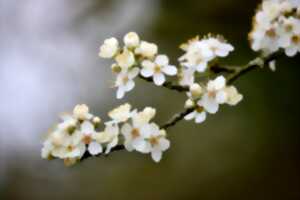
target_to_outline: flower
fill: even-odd
[[[118,51],[119,47],[118,48],[118,43],[117,39],[112,37],[113,38],[110,38],[105,40],[103,45],[101,45],[100,49],[99,56],[103,58],[111,58],[115,56]]]
[[[182,49],[187,52],[184,55],[179,58],[179,62],[180,61],[182,66],[189,68],[193,68],[199,72],[203,72],[207,69],[207,65],[209,61],[211,61],[214,57],[213,51],[211,49],[207,41],[203,40],[198,40],[198,38],[191,40],[186,45],[182,45]]]
[[[141,127],[142,127],[148,123],[154,116],[156,111],[152,108],[148,107],[141,112],[137,112],[135,111],[132,115],[132,126],[130,123],[126,123],[122,126],[121,131],[125,139],[124,144],[125,148],[129,151],[133,151],[134,150],[136,145],[143,141],[144,139],[141,134]]]
[[[183,68],[180,71],[179,75],[178,73],[179,83],[182,86],[189,86],[193,84],[195,79],[194,74],[195,76],[195,70],[192,68]]]
[[[203,95],[200,101],[202,106],[204,107],[206,111],[212,114],[216,113],[218,111],[219,105],[225,103],[227,98],[227,94],[224,90],[226,85],[226,81],[224,77],[222,76],[220,76],[213,80],[211,80],[209,81],[206,88],[206,92]]]
[[[165,74],[171,76],[173,76],[177,74],[177,69],[175,66],[169,65],[169,60],[167,56],[165,55],[158,55],[155,59],[155,61],[153,62],[149,60],[146,60],[142,62],[142,65],[143,67],[141,71],[141,75],[145,77],[153,77],[153,80],[155,84],[159,86],[163,84],[166,81]]]
[[[162,152],[166,151],[170,146],[170,141],[166,138],[166,134],[164,130],[160,130],[158,126],[154,123],[149,123],[151,124],[147,124],[142,127],[140,133],[144,139],[145,140],[138,140],[140,141],[135,143],[135,149],[140,152],[143,153],[151,153],[152,158],[155,162],[159,162],[161,160],[162,156]]]
[[[189,87],[189,91],[190,90],[187,95],[191,98],[194,99],[199,98],[203,92],[203,90],[201,86],[199,84],[195,83],[193,84]]]
[[[238,104],[243,98],[243,95],[239,94],[237,90],[234,86],[228,86],[230,87],[226,87],[225,89],[226,97],[227,95],[226,103],[233,106]]]
[[[135,61],[134,54],[130,51],[126,49],[125,49],[121,52],[123,53],[118,54],[115,59],[116,59],[116,61],[118,65],[119,66],[123,69],[127,70],[128,69],[132,66],[134,65]]]
[[[81,124],[81,130],[80,130],[83,135],[83,139],[82,139],[85,144],[88,145],[88,152],[92,155],[96,155],[100,153],[102,153],[103,149],[101,144],[95,141],[95,138],[96,140],[98,134],[100,134],[95,131],[95,126],[90,122],[88,121],[86,121]]]
[[[221,41],[221,39],[211,37],[206,40],[210,49],[212,50],[216,57],[224,57],[228,56],[230,52],[234,50],[234,47],[230,44],[227,43],[223,41]]]
[[[197,123],[201,123],[205,121],[206,117],[206,113],[204,108],[201,104],[201,101],[199,101],[198,100],[197,105],[193,112],[192,112],[188,114],[183,118],[186,120],[190,120],[195,119],[196,124]]]
[[[106,123],[106,126],[103,132],[99,132],[102,137],[97,138],[99,139],[103,142],[107,143],[105,153],[106,154],[110,153],[112,149],[113,148],[118,145],[119,139],[119,129],[118,125],[109,123]]]
[[[234,50],[233,46],[227,43],[220,37],[215,38],[211,36],[207,37],[209,38],[206,38],[199,40],[199,37],[194,38],[190,40],[186,43],[180,46],[185,52],[185,54],[179,58],[179,62],[180,61],[182,66],[189,68],[193,68],[195,70],[199,72],[203,72],[207,69],[208,63],[217,57],[224,57],[228,56],[229,53]]]
[[[126,46],[126,47],[130,48],[134,48],[138,46],[140,42],[139,35],[138,37],[137,33],[133,32],[130,32],[125,35],[123,40]]]
[[[249,36],[251,42],[251,46],[254,51],[262,51],[263,53],[268,55],[277,51],[280,49],[284,49],[286,55],[291,57],[296,55],[300,50],[300,21],[298,12],[299,8],[299,0],[264,0],[261,7],[256,14],[254,18],[254,24]]]
[[[121,105],[118,107],[114,109],[108,113],[109,117],[112,118],[112,122],[115,123],[125,122],[132,116],[132,112],[130,111],[131,109],[131,105],[127,103],[122,105]]]
[[[79,105],[76,105],[73,111],[73,116],[77,119],[81,120],[90,119],[92,118],[92,116],[89,112],[89,109],[87,105],[83,104]]]
[[[139,73],[139,69],[137,68],[131,68],[133,69],[126,70],[122,70],[117,76],[115,84],[115,87],[117,87],[117,93],[116,97],[119,99],[123,98],[125,94],[125,93],[130,91],[135,87],[135,83],[133,80]]]
[[[157,54],[158,50],[158,48],[156,44],[147,42],[146,41],[142,41],[140,45],[141,46],[139,46],[135,49],[135,53],[142,56],[146,58],[152,58]]]

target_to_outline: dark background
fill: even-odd
[[[185,95],[154,86],[139,80],[136,88],[121,101],[115,100],[115,91],[110,88],[112,80],[108,62],[103,61],[97,57],[98,47],[105,38],[112,36],[122,37],[127,32],[135,30],[146,40],[158,43],[160,52],[170,55],[174,64],[182,52],[177,48],[179,44],[198,34],[216,33],[224,35],[236,50],[222,62],[230,64],[245,64],[256,55],[249,47],[247,35],[251,28],[251,20],[259,1],[221,0],[174,0],[144,1],[145,5],[132,9],[137,13],[126,22],[126,18],[119,17],[118,12],[127,2],[134,6],[139,1],[103,0],[89,0],[89,6],[82,6],[82,1],[68,1],[64,5],[66,9],[55,10],[52,6],[40,15],[47,20],[62,12],[71,13],[72,18],[68,20],[56,17],[52,23],[55,31],[44,34],[42,25],[40,32],[36,33],[37,37],[43,36],[38,44],[43,47],[49,42],[61,53],[53,54],[46,49],[38,50],[47,54],[45,64],[50,60],[55,60],[55,67],[51,65],[52,72],[46,71],[47,77],[59,77],[54,81],[67,80],[73,92],[67,87],[65,95],[58,89],[67,83],[62,83],[48,91],[46,87],[38,90],[40,101],[46,101],[43,106],[35,107],[29,101],[28,108],[17,120],[21,121],[39,111],[40,115],[34,117],[22,127],[39,124],[38,128],[24,133],[22,137],[28,138],[31,132],[34,136],[32,141],[24,146],[22,140],[12,139],[19,138],[18,124],[5,123],[15,120],[14,115],[8,118],[3,115],[0,132],[2,172],[0,180],[0,199],[146,199],[172,199],[265,200],[300,199],[300,158],[299,115],[300,111],[299,100],[299,55],[295,58],[281,58],[277,65],[277,69],[274,73],[267,69],[252,72],[242,77],[235,84],[244,97],[243,101],[236,107],[222,106],[218,115],[210,115],[204,124],[198,125],[191,122],[182,122],[168,131],[172,144],[160,163],[156,165],[149,157],[137,153],[117,152],[106,158],[90,159],[71,168],[64,167],[61,161],[46,161],[40,159],[41,138],[49,127],[56,122],[58,111],[70,110],[74,104],[84,102],[90,105],[93,113],[102,116],[113,107],[128,101],[135,107],[155,106],[158,110],[156,120],[159,124],[166,120],[175,112],[181,111],[185,100]],[[1,24],[2,32],[7,33],[18,30],[16,38],[27,33],[21,30],[31,30],[31,22],[35,20],[31,9],[35,10],[35,3],[30,3],[31,7],[27,8],[28,21],[24,24],[16,23],[23,17],[15,18],[16,13],[21,12],[23,7],[4,0],[2,8],[9,10]],[[65,40],[63,31],[56,27],[67,27],[68,32],[74,33],[77,43],[87,44],[80,53],[74,54],[59,48],[60,43]],[[14,107],[13,103],[19,104],[26,95],[17,96],[16,92],[3,94],[2,102]],[[80,54],[80,65],[64,61],[77,59]],[[46,86],[49,79],[42,79],[38,84]],[[23,41],[16,40],[16,49],[21,48]],[[1,48],[2,56],[7,58],[7,49]],[[26,79],[26,74],[17,73],[15,79],[22,77]],[[14,83],[6,82],[2,88],[7,88]],[[124,10],[124,17],[132,12]],[[120,26],[120,29],[109,30],[115,26]],[[6,40],[8,48],[13,44]],[[17,102],[8,101],[19,97]],[[32,60],[39,59],[38,56],[32,56]],[[53,35],[61,38],[52,40]],[[12,24],[6,20],[15,19]],[[6,114],[3,108],[0,112]],[[48,98],[54,99],[49,103]],[[19,4],[26,4],[25,0]],[[76,66],[82,70],[78,72]]]

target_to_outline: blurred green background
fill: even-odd
[[[279,61],[275,74],[268,69],[252,72],[238,80],[235,84],[245,99],[236,107],[223,106],[217,115],[210,115],[204,124],[198,125],[191,122],[182,122],[168,131],[172,144],[160,163],[156,165],[149,157],[137,153],[117,152],[106,158],[89,159],[82,163],[70,168],[64,167],[62,161],[42,161],[39,156],[40,146],[35,147],[28,153],[11,154],[9,164],[5,165],[5,175],[0,186],[0,200],[17,199],[132,199],[156,199],[180,199],[257,200],[280,200],[284,199],[293,200],[300,199],[300,155],[299,119],[300,108],[299,101],[300,65],[299,56],[292,59],[284,58]],[[173,0],[147,1],[147,5],[131,23],[124,25],[122,32],[110,33],[96,26],[98,21],[115,18],[121,0],[88,0],[92,3],[79,12],[69,25],[72,31],[77,32],[84,42],[85,35],[80,32],[84,27],[82,25],[88,22],[94,24],[91,31],[102,36],[96,41],[91,41],[91,47],[87,51],[90,55],[85,65],[93,64],[102,70],[90,70],[89,73],[102,73],[103,78],[97,80],[103,91],[87,90],[85,94],[93,96],[105,96],[105,99],[97,102],[82,98],[91,106],[93,113],[102,116],[113,107],[127,101],[136,107],[152,106],[158,108],[157,122],[161,123],[169,118],[174,112],[181,111],[185,100],[185,95],[163,89],[142,81],[138,81],[137,87],[121,101],[114,100],[115,91],[109,88],[112,78],[109,67],[109,62],[101,62],[95,53],[102,40],[113,35],[121,37],[128,31],[136,30],[144,39],[159,44],[160,52],[168,54],[174,63],[182,53],[177,47],[181,43],[198,34],[216,33],[224,35],[236,49],[229,58],[221,61],[230,64],[243,64],[255,56],[248,46],[247,35],[251,26],[251,19],[257,6],[260,1],[249,0],[245,1],[237,0]],[[52,114],[52,120],[39,129],[39,138],[55,120],[57,112]],[[152,15],[145,25],[139,25],[144,15]],[[71,8],[76,10],[76,4],[81,5],[81,1],[74,1]],[[105,18],[99,17],[96,13],[106,13]],[[148,9],[153,4],[155,9]],[[117,20],[122,24],[122,17]],[[56,11],[48,11],[50,15]],[[108,27],[115,24],[107,24]]]

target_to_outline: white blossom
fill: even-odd
[[[179,83],[182,86],[189,86],[193,84],[195,80],[195,70],[192,68],[183,68],[180,71],[179,75],[178,73]]]
[[[207,69],[209,62],[216,58],[217,57],[226,57],[234,49],[233,46],[225,42],[219,38],[215,38],[210,36],[207,38],[201,39],[200,41],[198,37],[197,37],[190,40],[186,43],[180,46],[185,52],[185,54],[179,58],[179,62],[180,61],[182,66],[189,68],[193,68],[195,70],[199,72],[203,72]]]
[[[135,67],[136,68],[134,68],[127,70],[123,70],[119,73],[118,73],[115,84],[115,87],[117,87],[117,92],[116,97],[119,99],[123,98],[126,92],[128,92],[134,89],[135,85],[134,78],[138,76],[139,72],[139,69]]]
[[[139,46],[135,49],[135,53],[142,56],[146,58],[152,58],[157,54],[158,50],[158,48],[156,44],[147,42],[146,41],[142,41]]]
[[[155,84],[159,86],[163,84],[166,80],[165,75],[173,76],[177,74],[177,69],[175,66],[171,65],[169,65],[169,60],[167,56],[165,55],[158,55],[155,59],[155,61],[153,62],[149,60],[146,60],[142,62],[142,66],[141,75],[145,77],[153,77],[153,80]]]
[[[127,103],[122,105],[121,105],[118,107],[114,109],[108,113],[109,117],[112,118],[112,122],[114,123],[118,123],[127,121],[132,115],[131,106],[131,105]]]
[[[155,162],[159,162],[161,160],[162,156],[162,152],[166,151],[170,146],[170,141],[166,138],[166,134],[164,130],[160,130],[158,126],[154,123],[150,123],[152,124],[147,124],[142,127],[140,132],[144,140],[138,140],[140,141],[134,143],[134,146],[136,150],[142,153],[151,153],[152,158]]]
[[[264,0],[261,7],[256,14],[254,18],[254,25],[250,35],[251,46],[254,51],[261,51],[266,54],[270,54],[275,52],[280,49],[284,49],[286,55],[291,57],[296,55],[300,50],[300,22],[299,15],[296,10],[299,10],[299,1],[287,0]]]
[[[140,42],[140,39],[137,33],[133,32],[130,32],[125,35],[123,40],[125,45],[129,48],[134,48],[138,46]]]
[[[131,66],[133,66],[135,62],[135,58],[133,53],[127,49],[124,49],[121,53],[116,56],[116,58],[115,58],[118,65],[119,66],[124,70],[128,70]]]
[[[217,112],[219,108],[219,104],[221,104],[225,103],[227,98],[227,94],[224,90],[226,85],[226,81],[224,77],[222,76],[220,76],[213,80],[210,80],[207,84],[206,91],[203,95],[200,101],[201,101],[201,105],[205,108],[206,111],[212,114],[213,114]]]
[[[190,120],[194,119],[196,123],[201,123],[205,121],[206,117],[206,115],[207,115],[205,110],[201,104],[201,101],[198,101],[197,105],[193,112],[192,112],[188,114],[183,118],[186,120]]]
[[[99,56],[103,58],[111,58],[115,56],[118,51],[119,47],[118,46],[118,40],[115,38],[110,38],[105,40],[103,45],[101,45],[100,49]]]
[[[131,151],[135,149],[135,145],[140,143],[140,141],[144,139],[141,134],[141,128],[145,125],[149,123],[150,121],[154,116],[156,112],[155,109],[154,109],[150,107],[146,107],[143,111],[140,112],[134,111],[132,115],[132,124],[128,123],[126,123],[122,126],[121,131],[125,139],[124,144],[125,148],[129,151]]]

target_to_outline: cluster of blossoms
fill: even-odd
[[[102,124],[100,118],[96,117],[89,113],[89,108],[85,105],[77,105],[74,109],[72,114],[62,114],[62,122],[57,125],[54,130],[50,132],[48,136],[44,142],[41,154],[44,159],[56,158],[63,159],[66,165],[71,165],[77,162],[86,154],[93,156],[96,156],[102,153],[109,154],[118,144],[124,144],[125,150],[132,151],[134,150],[146,154],[150,153],[154,161],[159,162],[162,157],[162,152],[168,150],[170,143],[166,136],[166,132],[157,125],[151,121],[156,112],[154,108],[146,107],[143,111],[131,110],[130,104],[125,104],[116,108],[110,112],[108,114],[111,120]],[[100,131],[103,125],[104,130]]]
[[[189,98],[188,99],[185,104],[185,107],[190,108],[194,108],[194,111],[185,116],[185,120],[190,120],[194,119],[196,123],[202,123],[206,118],[206,113],[215,114],[218,110],[220,104],[228,104],[232,106],[238,104],[242,100],[243,96],[238,93],[237,89],[233,86],[226,86],[226,80],[223,76],[219,76],[213,80],[208,81],[205,87],[197,83],[195,83],[190,86],[190,90],[187,94]]]
[[[223,37],[220,36],[214,37],[210,36],[204,38],[200,40],[198,36],[181,45],[180,48],[186,52],[178,59],[182,67],[179,74],[179,84],[183,86],[191,86],[195,81],[195,72],[202,73],[209,69],[209,64],[213,62],[216,58],[220,57],[223,58],[228,56],[230,52],[234,50],[234,48],[231,44],[227,43]]]
[[[117,98],[120,99],[124,97],[125,93],[131,91],[135,86],[134,78],[135,78],[139,75],[146,78],[152,78],[154,83],[159,86],[163,85],[166,80],[166,75],[173,76],[177,74],[177,69],[175,66],[169,65],[169,60],[167,56],[158,54],[158,48],[156,44],[140,40],[139,36],[134,32],[130,32],[124,36],[123,41],[124,43],[124,47],[120,47],[117,38],[112,38],[106,39],[100,48],[99,56],[103,58],[112,58],[116,61],[111,67],[113,72],[117,75],[115,83],[115,87],[117,87]]]
[[[281,49],[283,50],[287,56],[292,57],[296,55],[300,50],[300,0],[264,0],[258,10],[254,18],[253,23],[253,28],[249,36],[251,43],[252,49],[255,51],[261,51],[267,55],[274,53]]]

